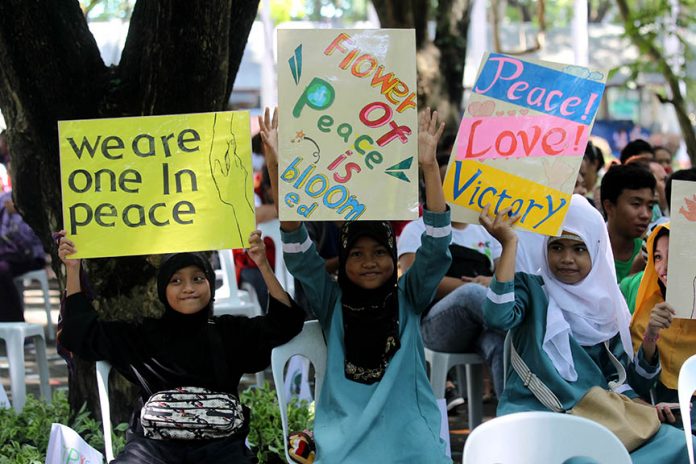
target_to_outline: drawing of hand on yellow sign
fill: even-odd
[[[220,200],[232,210],[236,227],[235,233],[239,236],[239,241],[244,239],[235,205],[254,211],[253,204],[247,196],[249,174],[237,152],[237,143],[234,133],[234,114],[227,113],[222,115],[216,114],[214,120],[214,134],[224,134],[218,142],[211,144],[211,151],[209,157],[209,162],[214,183]],[[225,116],[229,116],[229,123],[227,119]]]

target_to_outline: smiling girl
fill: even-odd
[[[628,309],[616,283],[614,266],[607,230],[600,214],[584,197],[573,195],[560,237],[547,237],[540,276],[514,272],[517,237],[512,227],[517,218],[508,216],[509,210],[501,211],[494,219],[488,215],[488,207],[481,213],[480,222],[503,246],[503,251],[484,305],[484,317],[489,326],[510,332],[512,362],[506,373],[507,382],[498,406],[498,414],[549,409],[561,412],[571,412],[593,387],[611,390],[637,402],[641,402],[631,385],[647,385],[649,379],[636,373],[628,324],[630,317]],[[639,447],[629,449],[633,463],[678,462],[686,456],[683,435],[673,427],[659,424],[655,413],[653,435]],[[533,380],[539,380],[550,392],[539,394],[540,389]],[[517,359],[521,360],[534,377],[520,367]],[[627,373],[628,384],[622,380],[622,373]],[[654,366],[647,376],[656,375]],[[646,363],[640,366],[650,370]]]
[[[77,251],[73,242],[61,230],[58,254],[66,268],[66,299],[62,330],[58,337],[63,346],[87,361],[107,360],[122,375],[140,388],[139,400],[131,419],[125,447],[113,463],[195,464],[202,463],[253,463],[257,460],[244,443],[249,429],[249,411],[238,402],[238,387],[242,374],[260,371],[269,365],[271,351],[274,347],[287,342],[300,332],[304,319],[304,311],[294,304],[275,277],[267,260],[259,230],[251,234],[249,254],[259,267],[269,289],[268,315],[254,318],[227,315],[212,316],[215,287],[215,275],[207,258],[199,253],[177,253],[163,257],[157,276],[157,294],[164,307],[164,314],[160,319],[146,318],[139,324],[120,321],[105,321],[100,319],[82,290],[79,276],[81,260],[69,258]],[[199,425],[177,425],[167,429],[148,428],[140,410],[147,411],[148,398],[181,390],[196,391],[196,401],[212,401],[216,406],[215,417],[235,417],[234,426],[204,434],[194,429]],[[205,418],[211,423],[217,421],[212,415]]]
[[[424,350],[419,328],[421,314],[433,298],[436,287],[449,268],[451,259],[448,251],[451,235],[449,212],[445,203],[435,151],[445,124],[438,124],[437,114],[427,110],[420,115],[418,158],[425,181],[427,202],[424,214],[426,229],[413,265],[397,282],[396,239],[390,223],[386,221],[357,221],[345,223],[340,234],[338,283],[325,270],[325,266],[304,226],[295,222],[281,222],[284,255],[289,270],[301,283],[306,292],[311,309],[320,321],[327,342],[328,354],[326,375],[316,409],[314,435],[317,447],[316,464],[351,463],[451,463],[440,435],[440,413],[426,375]],[[268,111],[260,122],[262,138],[266,144],[266,157],[277,201],[277,118],[271,120]]]

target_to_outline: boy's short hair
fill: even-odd
[[[666,180],[665,187],[665,194],[667,202],[668,207],[671,207],[671,198],[672,180],[678,180],[691,181],[696,182],[696,168],[690,168],[677,171],[668,176]]]
[[[648,188],[654,191],[656,187],[656,181],[654,175],[645,167],[638,163],[633,163],[625,165],[613,165],[607,172],[602,179],[600,190],[600,196],[602,205],[606,199],[613,204],[617,203],[618,198],[625,189],[636,190]]]
[[[641,139],[637,139],[630,142],[621,150],[620,155],[620,160],[621,164],[625,164],[631,157],[643,154],[647,154],[653,159],[655,153],[653,147],[649,143]]]

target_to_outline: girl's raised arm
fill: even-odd
[[[64,264],[66,268],[66,297],[81,292],[80,275],[80,270],[81,260],[68,258],[68,256],[73,254],[77,251],[74,246],[74,243],[66,237],[66,230],[61,230],[58,234],[59,239],[58,254],[61,260]]]
[[[518,239],[517,235],[512,227],[515,222],[519,219],[519,215],[510,216],[511,207],[500,211],[493,219],[489,213],[491,204],[487,204],[481,212],[479,218],[480,224],[495,238],[502,244],[502,253],[496,266],[495,277],[498,282],[508,282],[514,279],[516,260],[517,243]]]
[[[291,306],[290,298],[280,283],[272,270],[267,258],[265,245],[262,238],[260,230],[253,231],[249,238],[249,246],[247,253],[256,264],[261,273],[270,295],[277,300],[289,307]],[[280,250],[275,251],[280,253]]]
[[[445,212],[446,206],[439,169],[436,157],[437,146],[440,138],[444,130],[445,123],[441,121],[438,127],[438,115],[437,111],[431,112],[430,108],[426,108],[419,116],[418,149],[418,156],[420,168],[424,178],[426,192],[426,209],[435,212]]]
[[[278,109],[275,108],[271,117],[269,108],[266,108],[263,117],[259,116],[260,133],[264,148],[265,159],[270,178],[273,201],[277,212],[279,208],[278,187]],[[296,221],[281,221],[281,228],[286,231],[296,230],[301,224]]]

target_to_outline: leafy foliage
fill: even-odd
[[[255,451],[260,464],[269,463],[286,462],[285,457],[283,437],[279,406],[275,390],[266,382],[262,388],[249,388],[240,395],[241,402],[251,409],[250,431],[248,436],[248,440],[253,450]],[[314,413],[313,403],[309,404],[306,400],[299,400],[293,397],[288,403],[288,428],[291,432],[313,429]]]
[[[67,425],[77,432],[91,446],[98,450],[103,450],[104,442],[101,423],[92,418],[84,405],[75,415],[71,415],[67,397],[64,391],[55,391],[50,404],[29,395],[24,408],[20,414],[16,414],[13,409],[0,409],[0,464],[41,464],[45,461],[50,431],[52,423],[59,423]],[[119,452],[125,444],[125,431],[128,425],[124,423],[114,428],[113,439],[115,453]]]

